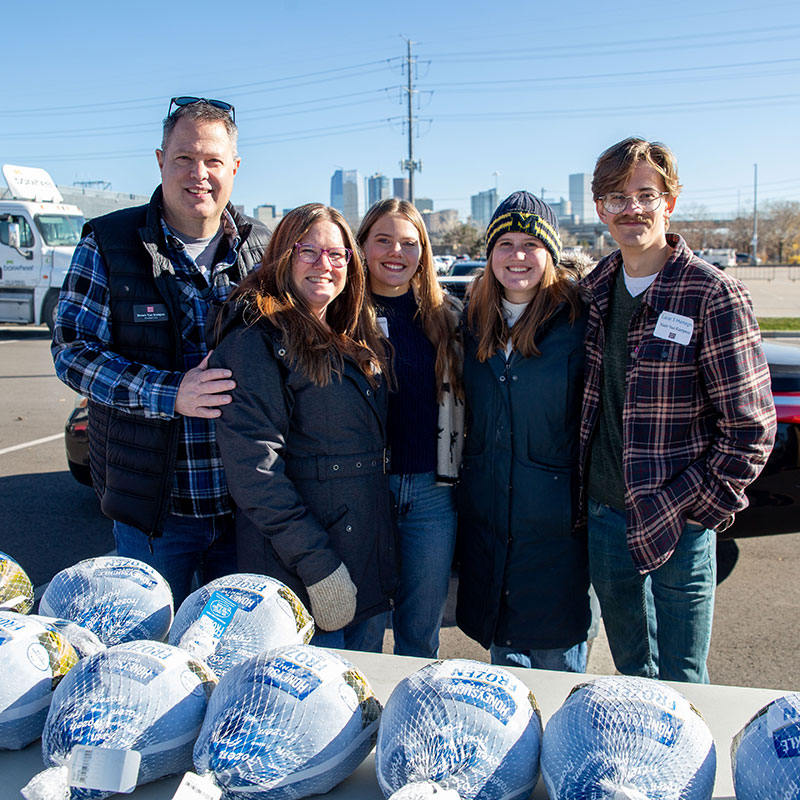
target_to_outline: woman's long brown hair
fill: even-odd
[[[504,349],[510,337],[513,349],[526,358],[541,355],[535,343],[535,337],[538,329],[555,311],[563,301],[570,305],[570,321],[574,322],[580,311],[580,298],[575,275],[571,270],[556,268],[549,251],[544,273],[537,287],[536,293],[514,326],[509,330],[502,307],[503,289],[492,270],[492,254],[489,255],[485,269],[473,282],[467,313],[467,322],[478,343],[476,355],[479,361],[486,362],[500,349]]]
[[[337,210],[319,203],[311,203],[293,209],[282,218],[271,237],[259,267],[248,275],[231,296],[231,301],[247,302],[246,318],[249,323],[264,317],[282,331],[284,344],[291,362],[316,385],[323,386],[331,382],[333,375],[342,376],[345,356],[353,359],[373,386],[377,384],[379,374],[387,372],[386,348],[379,331],[373,306],[365,296],[366,282],[365,272],[354,237],[345,219]],[[316,317],[298,294],[292,280],[292,266],[295,256],[295,244],[301,240],[314,224],[322,221],[332,222],[341,230],[344,244],[353,254],[348,265],[345,285],[342,291],[327,307],[324,324]]]
[[[386,214],[406,219],[416,228],[421,246],[420,264],[411,279],[411,285],[417,304],[417,312],[420,316],[424,333],[435,348],[435,369],[437,392],[437,399],[440,403],[444,397],[443,387],[448,381],[453,395],[460,399],[464,399],[461,356],[456,345],[456,332],[452,314],[448,307],[448,301],[437,278],[432,249],[425,224],[417,208],[407,201],[396,198],[387,198],[373,205],[362,220],[356,236],[359,246],[363,249],[373,225]]]

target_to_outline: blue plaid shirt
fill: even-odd
[[[224,471],[215,440],[214,420],[178,415],[174,408],[179,385],[185,373],[199,364],[208,352],[204,338],[205,321],[211,303],[225,301],[233,288],[226,270],[236,262],[239,238],[233,218],[225,210],[222,220],[224,234],[229,243],[228,254],[204,277],[180,240],[174,236],[162,219],[162,228],[180,292],[183,371],[174,372],[132,362],[115,353],[111,332],[109,290],[106,267],[92,233],[82,239],[76,249],[60,295],[52,352],[58,377],[74,390],[96,402],[149,418],[180,418],[182,422],[169,512],[178,516],[209,517],[232,512]]]

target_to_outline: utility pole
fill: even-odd
[[[754,164],[754,192],[753,215],[753,225],[752,248],[752,264],[757,264],[758,231],[757,212],[757,164]]]
[[[413,111],[413,96],[415,92],[413,88],[413,68],[417,60],[412,56],[411,47],[412,43],[411,39],[405,39],[407,46],[406,66],[407,72],[407,105],[408,111],[407,116],[408,138],[408,158],[400,161],[400,170],[408,172],[409,188],[409,201],[414,204],[414,171],[422,171],[422,160],[415,161],[413,154],[413,130],[414,126]]]

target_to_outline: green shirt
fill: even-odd
[[[627,335],[631,319],[641,304],[643,293],[633,298],[625,285],[623,270],[621,266],[616,276],[607,319],[603,357],[603,372],[600,391],[600,408],[595,432],[590,445],[588,475],[588,495],[600,502],[623,511],[625,507],[625,486],[622,461],[623,443],[622,416],[625,398],[628,355],[627,350]]]

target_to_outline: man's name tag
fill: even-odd
[[[666,311],[662,311],[658,319],[654,332],[655,337],[685,345],[689,344],[693,332],[694,322],[692,318]]]
[[[384,337],[389,338],[389,333],[388,318],[381,316],[377,316],[377,323]]]
[[[134,322],[155,322],[166,321],[168,318],[167,307],[163,304],[157,304],[151,305],[146,304],[142,305],[135,305],[133,308],[134,318]]]

